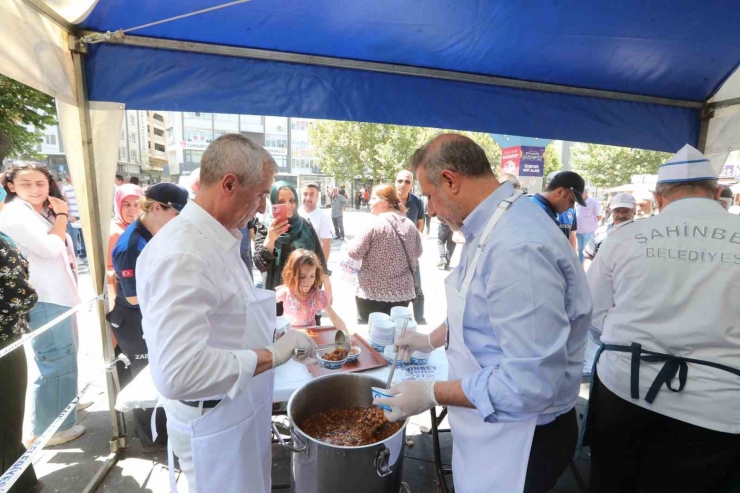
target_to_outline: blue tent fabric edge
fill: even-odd
[[[550,93],[408,76],[213,55],[106,44],[92,45],[87,61],[87,79],[90,100],[123,102],[130,109],[215,112],[315,118],[424,126],[587,142],[674,152],[687,143],[696,146],[699,132],[699,111],[690,109]]]

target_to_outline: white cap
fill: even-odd
[[[718,176],[709,160],[700,151],[687,144],[667,161],[659,167],[657,183],[670,183],[685,182],[707,180],[716,180]]]
[[[636,208],[636,201],[635,197],[631,194],[627,193],[618,193],[613,197],[612,202],[610,206],[612,210],[618,208],[628,208],[632,209]]]

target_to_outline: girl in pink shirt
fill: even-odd
[[[347,331],[346,325],[332,308],[330,295],[321,289],[321,281],[323,270],[316,254],[306,249],[297,249],[290,254],[282,273],[284,285],[276,287],[276,302],[283,302],[284,315],[290,317],[292,327],[314,326],[316,314],[325,310],[335,327],[340,330]]]

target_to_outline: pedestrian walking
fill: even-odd
[[[331,201],[332,219],[336,236],[334,240],[344,240],[344,234],[343,215],[347,200],[343,195],[339,193],[338,189],[335,187],[332,191]]]
[[[576,233],[577,243],[577,249],[580,260],[582,264],[584,260],[584,249],[593,236],[595,232],[599,227],[600,222],[603,216],[603,213],[600,202],[594,198],[589,196],[588,190],[584,189],[583,194],[583,198],[586,204],[585,207],[577,203],[575,207],[576,211],[577,223],[578,224]]]
[[[452,229],[446,224],[444,222],[440,222],[438,229],[438,250],[440,259],[436,266],[440,269],[445,270],[449,268],[451,259],[456,247],[456,243],[453,239],[454,233]]]

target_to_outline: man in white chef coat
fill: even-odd
[[[276,169],[275,160],[261,147],[243,135],[227,134],[211,143],[202,156],[199,189],[195,198],[144,249],[137,263],[137,286],[152,377],[157,389],[165,399],[170,449],[178,456],[191,493],[230,492],[268,493],[270,489],[271,455],[270,430],[274,368],[288,361],[296,348],[306,349],[303,361],[315,355],[315,345],[309,337],[298,331],[290,331],[274,344],[275,292],[255,288],[240,256],[240,228],[244,228],[258,208],[264,209]]]
[[[740,456],[740,304],[737,300],[740,284],[740,218],[727,213],[718,202],[717,175],[708,159],[688,144],[659,168],[655,197],[661,214],[614,229],[598,253],[587,274],[593,297],[593,334],[603,345],[590,398],[586,441],[591,443],[592,460],[591,487],[594,492],[719,492],[728,475],[737,469]]]
[[[447,321],[430,334],[411,332],[397,342],[401,348],[399,358],[407,359],[409,351],[428,352],[445,345],[449,364],[449,381],[408,381],[390,388],[391,398],[376,400],[377,404],[391,407],[385,413],[393,422],[438,405],[447,405],[454,444],[453,473],[456,493],[544,493],[552,488],[572,457],[577,439],[577,423],[574,408],[582,376],[585,339],[590,322],[591,300],[585,275],[570,244],[553,220],[530,200],[520,195],[509,182],[498,183],[484,152],[473,140],[461,135],[444,134],[418,149],[410,161],[424,195],[428,197],[428,212],[464,235],[466,241],[458,268],[446,278]]]

